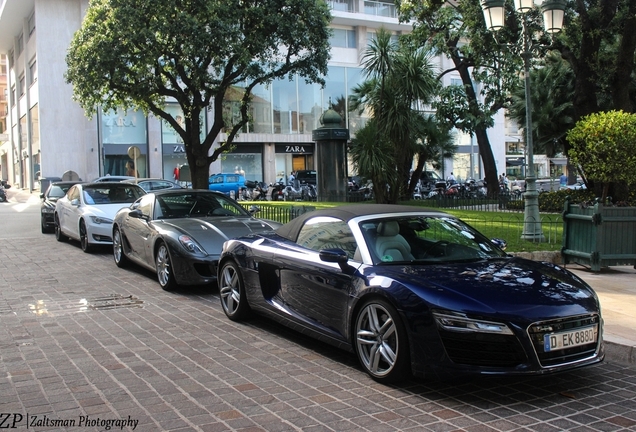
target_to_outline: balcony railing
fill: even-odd
[[[354,4],[353,0],[327,0],[327,4],[329,5],[332,10],[346,12],[355,12]]]
[[[394,2],[388,3],[380,1],[364,1],[365,14],[394,18],[397,18],[397,10]]]

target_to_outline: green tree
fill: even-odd
[[[75,34],[68,51],[66,81],[73,85],[74,97],[90,116],[100,107],[106,111],[118,108],[138,109],[163,119],[171,125],[183,140],[194,188],[208,188],[209,165],[233,146],[233,140],[249,120],[249,108],[253,87],[295,74],[309,82],[324,83],[329,55],[330,17],[329,7],[322,1],[304,0],[91,0],[81,28]],[[165,109],[166,100],[174,100],[180,105],[185,119],[183,128]],[[209,108],[213,113],[213,121],[200,139],[205,126],[200,119]],[[227,131],[227,140],[212,149],[220,131]],[[240,101],[233,111],[224,105],[225,96],[234,101]]]
[[[626,113],[622,111],[611,111],[591,114],[581,119],[567,134],[567,139],[570,145],[569,156],[573,163],[578,165],[589,179],[603,184],[602,202],[606,201],[611,184],[620,182],[632,187],[636,182],[635,171],[636,173],[636,114]],[[628,197],[617,196],[616,200],[622,200]]]
[[[395,166],[394,149],[389,141],[378,134],[377,121],[372,118],[361,128],[357,132],[355,137],[351,141],[349,153],[352,162],[360,176],[371,181],[374,188],[374,197],[377,203],[383,203],[387,202],[387,190],[386,185],[391,184],[391,179],[395,177]]]
[[[574,74],[568,64],[562,59],[558,53],[554,52],[547,56],[542,67],[534,69],[530,72],[532,106],[533,141],[535,153],[544,153],[549,157],[553,157],[558,153],[564,151],[564,143],[566,134],[574,125],[573,95],[574,91]],[[513,90],[511,94],[511,103],[508,109],[507,116],[515,121],[520,125],[525,125],[526,115],[525,92],[524,81],[520,79],[517,86]]]
[[[451,126],[476,137],[490,194],[498,194],[497,167],[486,130],[493,125],[493,116],[501,109],[507,107],[509,91],[518,80],[518,73],[522,67],[519,44],[513,43],[518,40],[521,27],[517,22],[512,21],[510,27],[499,32],[496,36],[485,27],[483,15],[479,2],[468,0],[460,0],[456,2],[446,2],[439,0],[423,2],[415,2],[408,0],[397,0],[402,21],[414,20],[413,36],[423,44],[431,44],[435,53],[450,59],[452,64],[440,73],[440,77],[450,73],[458,73],[462,82],[462,86],[449,86],[442,91],[434,106],[440,121],[445,121]]]
[[[636,48],[636,2],[632,0],[579,0],[569,1],[563,31],[555,40],[555,46],[570,64],[575,75],[575,89],[573,101],[576,121],[587,115],[603,110],[620,110],[634,113],[636,88],[634,79]]]
[[[351,104],[352,110],[365,108],[370,111],[375,123],[376,142],[388,141],[391,145],[394,170],[394,175],[387,177],[389,189],[386,201],[394,203],[404,196],[408,196],[410,172],[418,142],[422,140],[423,122],[422,113],[416,109],[417,104],[429,103],[436,92],[438,85],[428,51],[424,48],[418,48],[406,38],[401,38],[398,44],[393,43],[389,31],[380,28],[363,57],[363,65],[367,80],[353,89]],[[376,200],[380,199],[377,192],[381,185],[374,183]]]

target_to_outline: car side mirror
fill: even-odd
[[[79,198],[78,200],[77,198],[72,200],[71,200],[70,204],[73,206],[79,206],[80,204]]]
[[[43,193],[41,193],[40,196],[41,199],[44,199],[45,198],[45,194]]]
[[[352,274],[354,269],[348,265],[348,257],[347,253],[343,250],[339,248],[320,249],[319,256],[320,260],[324,262],[337,263],[345,274]]]
[[[144,219],[145,218],[141,210],[137,209],[136,209],[129,211],[128,216],[135,218]]]
[[[260,212],[261,208],[256,205],[251,205],[249,209],[249,213],[253,215],[259,212]]]

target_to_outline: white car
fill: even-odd
[[[59,199],[56,204],[54,218],[56,239],[61,242],[70,238],[80,241],[83,252],[90,252],[95,245],[107,245],[112,244],[112,228],[114,216],[121,208],[130,206],[133,202],[146,193],[139,185],[117,182],[99,182],[97,183],[79,184],[75,185],[68,190],[65,196]]]

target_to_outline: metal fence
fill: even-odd
[[[529,241],[522,239],[523,232],[535,232],[531,229],[524,230],[524,224],[536,223],[532,221],[524,221],[524,214],[520,212],[513,213],[509,212],[503,215],[493,211],[499,211],[499,203],[459,203],[457,199],[453,204],[445,209],[485,211],[481,214],[460,217],[466,222],[490,238],[500,238],[506,240],[509,247],[515,250],[523,250],[527,248]],[[260,218],[274,220],[281,223],[285,223],[306,212],[317,209],[315,205],[307,205],[299,202],[293,205],[276,205],[258,204],[260,210],[256,216]],[[544,238],[540,243],[545,250],[559,250],[562,244],[563,228],[563,220],[561,214],[542,215],[540,221]],[[444,202],[437,201],[438,205]]]

